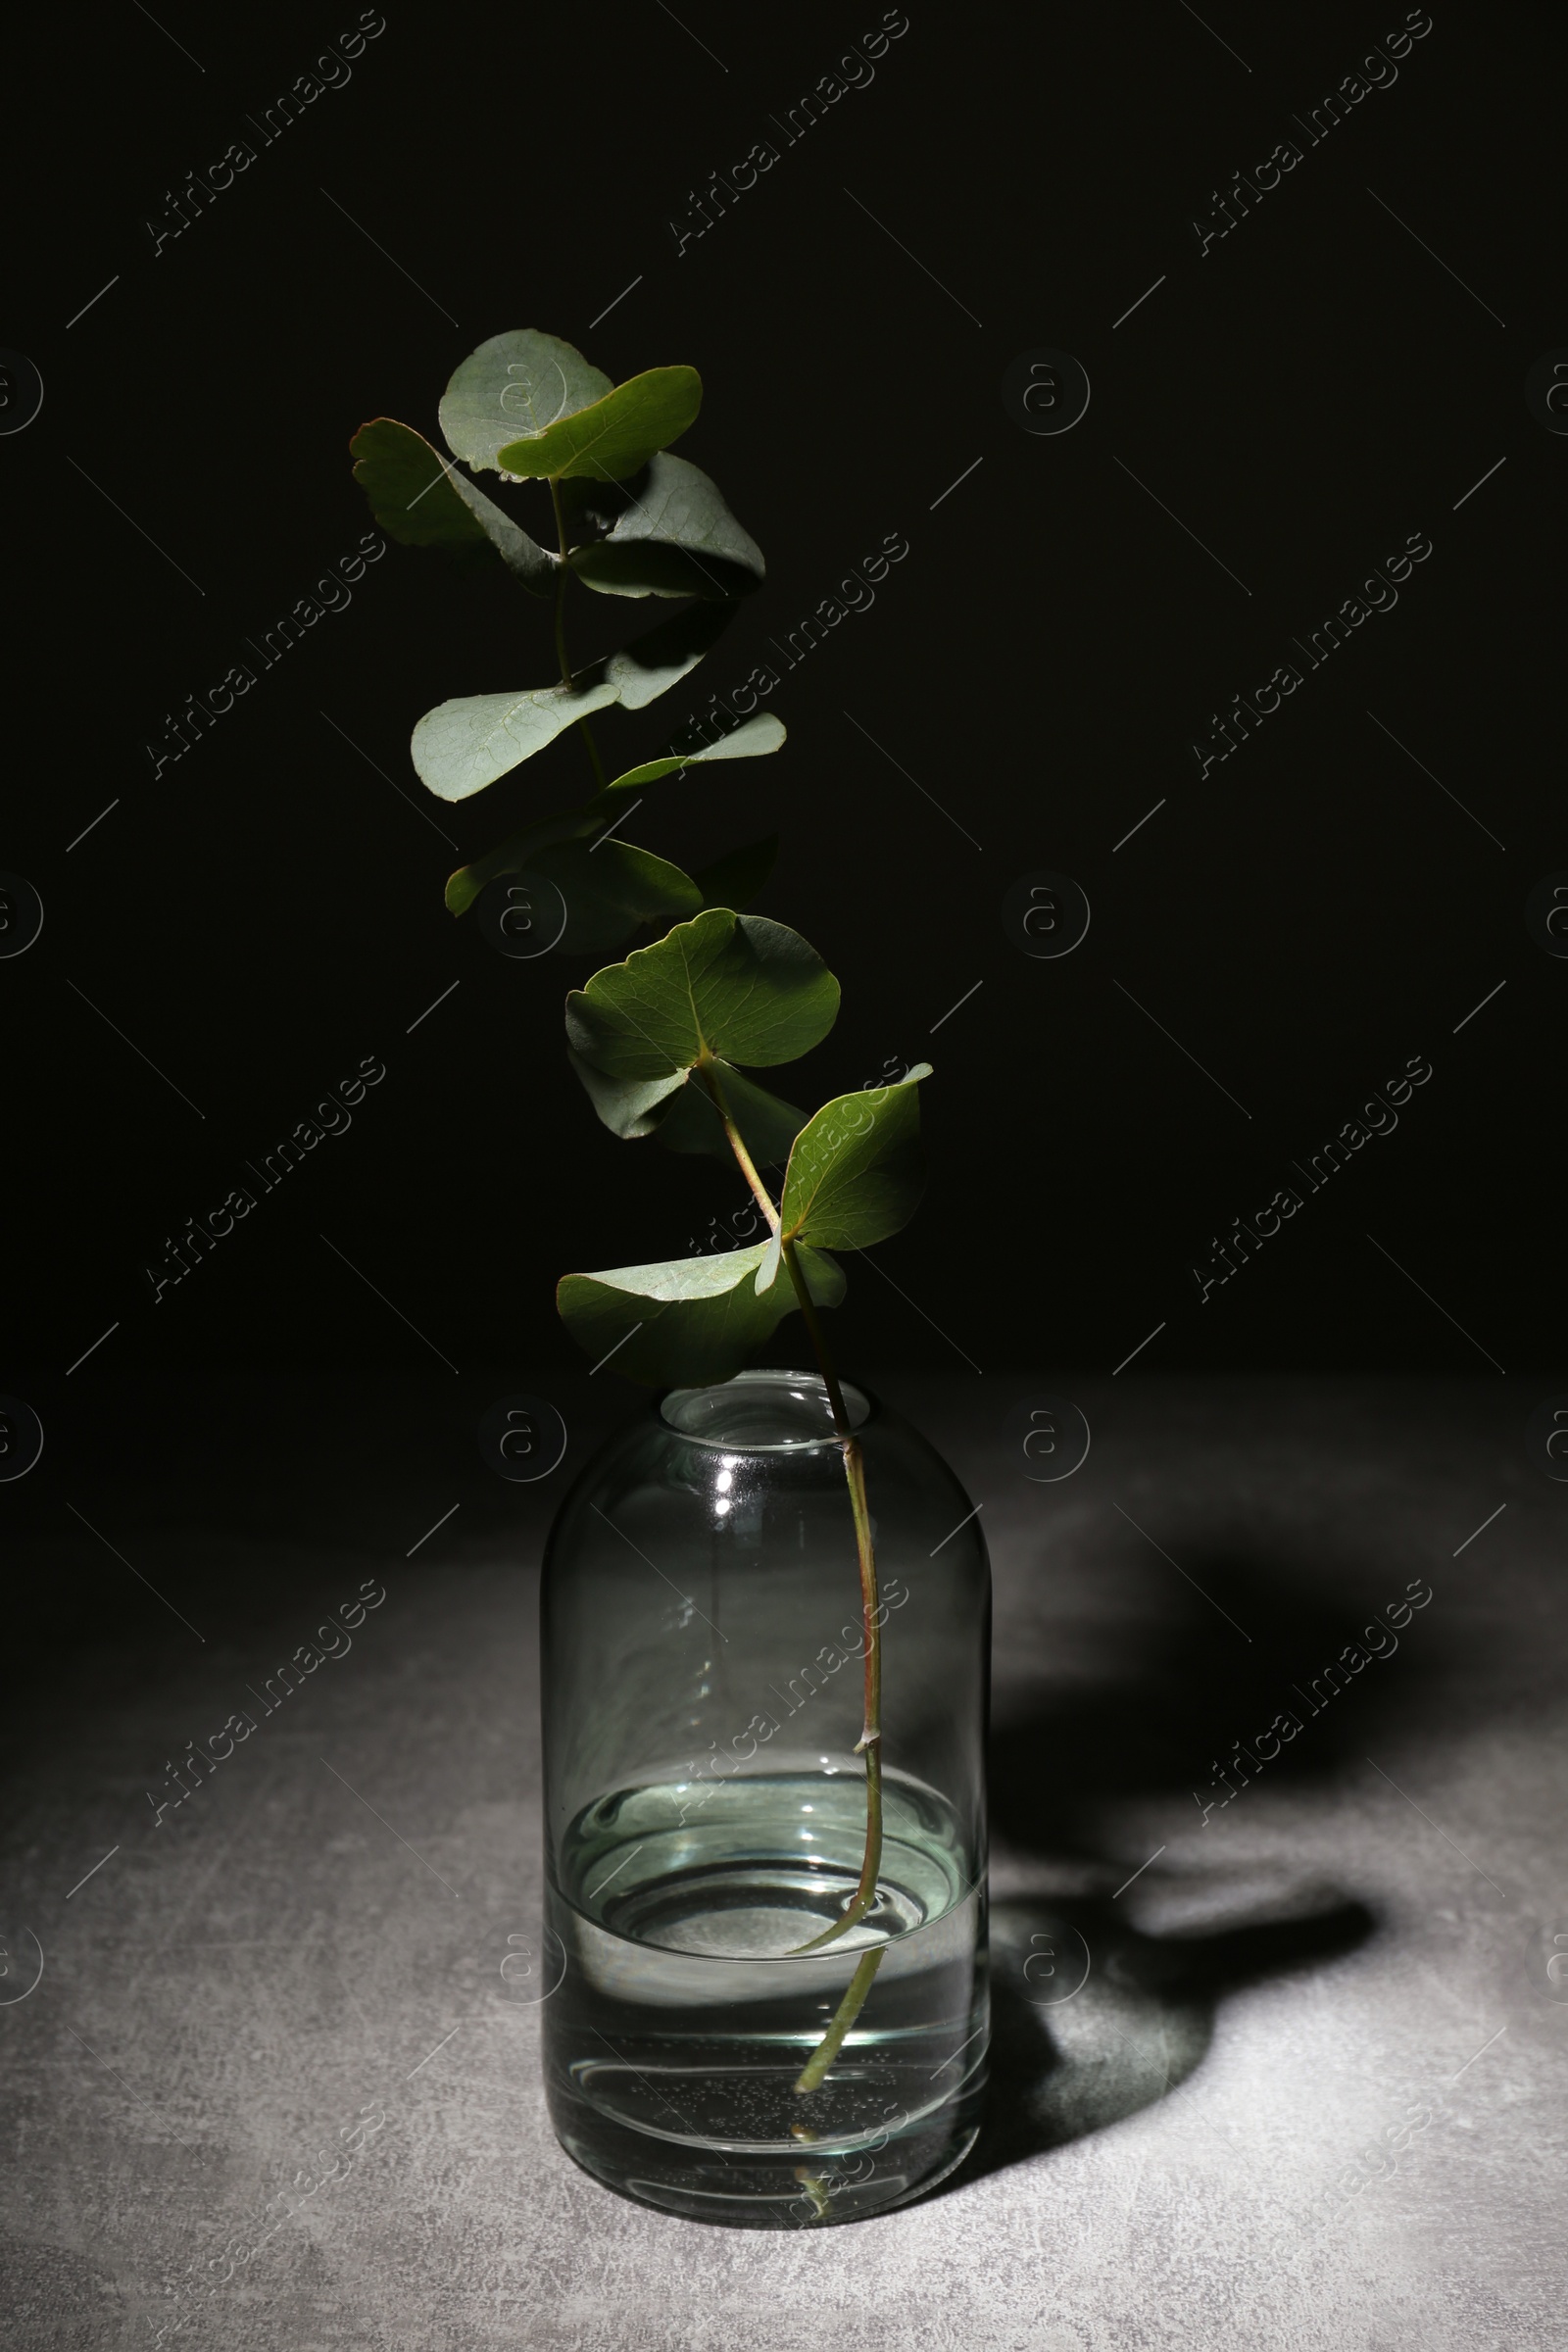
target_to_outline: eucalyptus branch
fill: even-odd
[[[727,1258],[564,1275],[556,1294],[562,1317],[590,1357],[654,1388],[724,1382],[737,1372],[794,1305],[803,1315],[824,1387],[855,1527],[863,1624],[865,1833],[859,1881],[838,1918],[798,1951],[827,1947],[866,1918],[877,1898],[883,1840],[880,1600],[863,1459],[819,1313],[844,1296],[845,1275],[832,1251],[870,1248],[907,1224],[923,1188],[916,1067],[896,1085],[829,1100],[808,1118],[747,1075],[812,1051],[836,1020],[840,986],[814,949],[781,923],[741,912],[766,876],[775,843],[760,841],[692,876],[647,853],[592,858],[578,810],[537,819],[448,879],[446,905],[460,915],[497,879],[532,865],[556,879],[571,911],[561,952],[625,945],[642,924],[675,927],[596,973],[567,998],[566,1028],[574,1066],[602,1122],[622,1139],[656,1136],[679,1152],[718,1148],[706,1122],[713,1112],[768,1229],[768,1239]],[[352,442],[356,476],[388,537],[476,558],[532,598],[550,601],[557,686],[527,685],[445,702],[417,722],[411,747],[416,772],[447,804],[478,794],[577,724],[601,794],[611,788],[582,703],[638,710],[684,679],[715,641],[723,604],[763,580],[763,557],[709,476],[668,452],[699,416],[702,381],[690,367],[657,368],[616,385],[563,340],[529,327],[492,336],[458,367],[441,404],[441,427],[464,473],[413,428],[383,416],[362,426]],[[566,643],[565,601],[570,576],[600,595],[684,600],[673,614],[573,678]],[[747,716],[716,740],[626,771],[651,784],[707,760],[745,760],[779,749],[786,730],[770,710]],[[820,2087],[867,1997],[886,1945],[863,1949],[839,2007],[794,2086],[805,2094]],[[469,477],[483,471],[549,484],[559,553],[536,542]],[[563,482],[619,484],[625,495],[604,534],[570,548]],[[758,1161],[788,1161],[777,1202],[759,1172]],[[550,421],[510,439],[497,420],[545,415]],[[802,2169],[809,2193],[826,2197],[819,2176]]]

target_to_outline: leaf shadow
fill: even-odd
[[[1436,1622],[1330,1693],[1317,1678],[1370,1617],[1368,1563],[1344,1561],[1329,1575],[1313,1562],[1215,1548],[1182,1555],[1191,1583],[1157,1611],[1134,1610],[1080,1587],[1073,1654],[1057,1673],[1022,1680],[1009,1662],[991,1741],[991,1811],[1002,1894],[993,1904],[990,2082],[980,2138],[964,2162],[930,2193],[941,2195],[1106,2128],[1168,2095],[1202,2064],[1221,2001],[1245,1988],[1328,1965],[1368,1941],[1379,1924],[1371,1903],[1292,1859],[1287,1837],[1267,1858],[1231,1861],[1223,1838],[1232,1808],[1251,1804],[1254,1829],[1266,1819],[1254,1780],[1301,1804],[1326,1795],[1393,1728],[1419,1718],[1428,1692],[1451,1693],[1455,1637]],[[1214,1796],[1213,1823],[1195,1806],[1191,1825],[1214,1839],[1211,1855],[1182,1836],[1179,1861],[1128,1857],[1118,1823],[1128,1806],[1157,1816],[1193,1802],[1194,1790]],[[1250,1747],[1281,1709],[1293,1709],[1300,1727],[1273,1759],[1218,1772],[1238,1740]],[[1401,1578],[1379,1562],[1371,1589],[1397,1594]],[[1195,2111],[1193,2129],[1225,2139]]]
[[[1319,1909],[1199,1936],[1143,1936],[1100,1900],[1009,1898],[994,1906],[990,2082],[981,2136],[968,2157],[933,2193],[941,2194],[1107,2128],[1166,2096],[1198,2069],[1210,2046],[1218,2004],[1230,1992],[1342,1956],[1367,1940],[1377,1924],[1370,1908],[1351,1898],[1331,1899]],[[1228,2146],[1211,2125],[1199,2126]]]

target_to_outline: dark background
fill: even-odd
[[[1527,412],[1525,371],[1567,337],[1557,107],[1567,43],[1558,10],[1443,5],[1398,71],[1203,259],[1187,224],[1405,18],[1401,7],[1045,10],[915,7],[874,71],[679,259],[669,226],[882,13],[824,8],[760,19],[697,0],[550,14],[390,10],[354,68],[155,259],[145,223],[293,80],[356,10],[189,11],[106,10],[70,43],[36,23],[17,68],[2,338],[42,369],[43,412],[1,449],[15,597],[4,863],[43,894],[43,935],[1,972],[13,1117],[5,1387],[58,1427],[159,1374],[468,1371],[476,1362],[544,1389],[582,1370],[551,1305],[559,1272],[678,1254],[740,1196],[721,1166],[616,1145],[594,1121],[564,1060],[560,1001],[589,966],[507,961],[441,906],[450,834],[466,858],[583,784],[573,737],[458,809],[431,801],[408,763],[412,723],[443,698],[550,680],[547,607],[399,547],[160,780],[144,748],[369,527],[345,446],[362,419],[387,413],[429,432],[450,370],[490,334],[531,323],[573,340],[615,378],[677,360],[702,369],[707,404],[682,452],[712,473],[766,552],[770,577],[686,689],[599,730],[616,768],[652,753],[894,530],[911,552],[771,699],[791,733],[777,760],[693,773],[637,816],[633,836],[691,866],[779,825],[784,851],[758,906],[809,936],[844,982],[839,1027],[785,1089],[808,1102],[929,1052],[930,1195],[913,1227],[852,1276],[840,1352],[868,1369],[1108,1372],[1163,1322],[1135,1371],[1548,1372],[1561,1171],[1557,1011],[1568,973],[1526,935],[1529,888],[1563,864],[1557,710],[1562,477],[1568,450]],[[1399,1122],[1202,1306],[1188,1270],[1413,1054],[1436,1068]],[[1200,781],[1189,743],[1416,530],[1433,557],[1238,756]],[[144,1269],[367,1054],[388,1071],[354,1118],[157,1307]],[[1000,921],[1008,885],[1039,867],[1075,876],[1094,906],[1085,943],[1059,962],[1026,959]],[[1032,438],[1003,408],[1007,364],[1040,345],[1077,354],[1094,397],[1071,434]],[[579,594],[570,638],[580,660],[669,611]]]
[[[849,1277],[842,1363],[930,1431],[982,1508],[998,1571],[995,1894],[1098,1886],[1096,1983],[1108,2006],[1070,2056],[998,2042],[999,2102],[970,2202],[933,2203],[910,2241],[834,2241],[865,2341],[896,2342],[911,2308],[975,2341],[1147,2341],[1152,2313],[1256,2342],[1282,2296],[1314,2343],[1554,2340],[1560,2231],[1534,2185],[1549,2178],[1564,2008],[1541,1997],[1544,1934],[1568,1933],[1559,1806],[1562,1487],[1523,1432],[1542,1400],[1568,1397],[1557,1343],[1567,972],[1524,921],[1532,888],[1560,869],[1563,439],[1531,415],[1524,383],[1553,351],[1568,357],[1559,7],[1434,0],[1432,31],[1320,146],[1293,124],[1399,25],[1403,5],[1281,9],[1229,0],[1031,11],[909,0],[909,27],[851,92],[678,259],[668,223],[881,20],[881,7],[752,11],[710,0],[550,10],[386,7],[386,27],[274,145],[247,118],[307,73],[359,9],[202,8],[174,0],[36,18],[12,33],[0,342],[37,364],[45,403],[0,449],[10,572],[3,868],[41,893],[45,928],[26,954],[0,961],[9,1094],[1,1397],[20,1397],[45,1432],[40,1462],[4,1483],[6,1666],[0,1956],[24,1927],[49,1961],[36,1997],[5,2006],[8,2318],[38,2345],[144,2340],[232,2231],[384,2079],[414,2126],[337,2244],[273,2240],[277,2267],[224,2313],[225,2342],[517,2341],[510,2281],[548,2301],[515,2322],[529,2341],[708,2342],[738,2296],[796,2329],[844,2330],[762,2262],[590,2190],[551,2147],[533,2087],[461,2034],[480,1902],[451,1899],[416,1856],[506,1909],[532,1901],[533,1570],[552,1511],[600,1435],[637,1405],[611,1366],[592,1378],[553,1313],[568,1270],[682,1254],[741,1189],[718,1164],[615,1144],[595,1120],[564,1058],[561,998],[586,967],[508,961],[443,910],[444,877],[585,780],[566,738],[474,803],[428,798],[408,758],[416,720],[446,699],[553,676],[546,608],[395,546],[206,738],[156,780],[145,749],[370,526],[349,473],[351,434],[384,413],[435,435],[439,395],[459,361],[497,332],[537,325],[617,377],[688,361],[707,399],[681,448],[717,478],[770,575],[686,691],[599,725],[618,768],[658,750],[890,533],[909,555],[771,698],[791,739],[777,760],[691,772],[634,820],[632,836],[691,867],[777,827],[783,854],[760,909],[799,927],[844,986],[832,1036],[783,1078],[808,1104],[923,1054],[931,1189],[911,1228]],[[1152,2128],[1116,2177],[1077,2162],[1018,2174],[1020,2102],[1053,2081],[1085,2131],[1164,2096],[1176,2066],[1172,2012],[1098,1965],[1100,1917],[1230,2030],[1237,1956],[1314,1972],[1292,2010],[1251,2007],[1168,2140]],[[1365,1678],[1245,1808],[1206,1827],[1189,1791],[1361,1622],[1419,1575],[1437,1591],[1398,1660]],[[363,1578],[388,1590],[343,1674],[155,1833],[147,1789]],[[1465,2122],[1405,2204],[1326,2240],[1315,2269],[1283,2270],[1309,2201],[1389,2114],[1396,2083],[1459,2082]],[[1375,618],[1201,781],[1189,746],[1414,531],[1434,543],[1391,614]],[[159,1305],[144,1270],[367,1055],[387,1066],[340,1140],[325,1142]],[[1190,1271],[1413,1055],[1432,1079],[1243,1269],[1201,1304]],[[1093,385],[1087,414],[1062,437],[1027,435],[1005,411],[1003,376],[1041,347],[1076,354]],[[1007,939],[1002,906],[1022,876],[1073,876],[1094,908],[1071,956],[1031,961]],[[503,1484],[474,1432],[496,1399],[535,1393],[568,1432],[558,1473]],[[1082,1473],[1025,1485],[1012,1413],[1071,1396],[1094,1426]],[[242,135],[258,160],[155,259],[145,222]],[[1200,259],[1213,192],[1297,136],[1302,163]],[[570,645],[582,661],[668,611],[576,596]],[[1313,1922],[1375,1919],[1367,1951],[1330,1975]]]

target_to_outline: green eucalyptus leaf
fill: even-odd
[[[764,884],[775,862],[780,839],[776,833],[732,852],[693,875],[705,907],[726,907],[739,911],[745,907]]]
[[[724,599],[751,592],[764,577],[765,565],[760,550],[730,512],[715,484],[694,465],[663,450],[652,459],[644,474],[613,492],[601,494],[595,505],[576,504],[577,522],[606,520],[605,509],[616,500],[620,507],[607,535],[572,547],[567,560],[586,585],[604,593],[633,596],[700,596]]]
[[[456,802],[472,796],[541,750],[576,720],[614,703],[619,697],[600,664],[578,674],[571,685],[452,699],[426,713],[416,725],[410,744],[414,766],[428,789],[445,801]]]
[[[489,339],[461,364],[449,382],[439,409],[440,427],[454,455],[473,466],[501,471],[498,451],[521,435],[541,433],[563,417],[595,404],[613,389],[612,379],[561,339],[531,329],[511,331]]]
[[[414,429],[387,417],[363,424],[350,443],[355,477],[367,494],[377,524],[402,545],[442,547],[466,554],[493,550],[527,589],[542,596],[552,593],[560,560],[544,550]]]
[[[655,454],[679,437],[694,422],[702,403],[702,383],[697,371],[687,366],[650,369],[612,389],[592,405],[564,413],[542,428],[532,427],[499,447],[496,462],[505,472],[525,477],[586,476],[599,481],[618,481],[641,470]]]
[[[571,840],[542,848],[529,858],[527,870],[555,883],[564,900],[567,921],[555,947],[563,954],[599,954],[614,952],[644,923],[663,924],[696,911],[701,901],[695,883],[680,868],[647,851],[616,839]]]
[[[588,1095],[600,1121],[621,1140],[641,1140],[655,1132],[669,1096],[689,1083],[685,1071],[674,1071],[650,1080],[616,1079],[601,1072],[568,1046],[568,1059]]]
[[[674,685],[698,663],[731,618],[728,608],[695,604],[613,654],[574,673],[572,684],[449,700],[424,715],[414,730],[410,751],[417,773],[433,794],[452,803],[469,797],[540,751],[576,720],[616,702],[638,710]]]
[[[762,1244],[727,1252],[563,1278],[558,1288],[558,1306],[570,1335],[598,1367],[612,1358],[623,1376],[648,1386],[701,1385],[730,1378],[798,1302],[787,1269],[775,1263],[774,1278],[760,1297],[755,1278],[771,1246]],[[818,1306],[837,1305],[845,1291],[844,1275],[831,1258],[803,1247],[797,1253],[809,1295]]]
[[[768,755],[780,748],[786,739],[786,729],[773,713],[759,713],[713,743],[684,756],[670,755],[652,760],[612,779],[606,791],[617,792],[656,781],[686,766],[726,760]]]
[[[822,1040],[837,1016],[840,987],[820,957],[799,934],[764,918],[710,908],[672,929],[665,938],[598,973],[567,999],[566,1023],[569,1043],[606,1075],[651,1079],[714,1056],[753,1067],[791,1061]]]
[[[836,1098],[821,1107],[798,1134],[791,1153],[780,1207],[783,1236],[834,1248],[865,1248],[890,1236],[909,1221],[924,1188],[925,1172],[919,1138],[918,1082],[930,1069],[921,1063],[897,1084]]]

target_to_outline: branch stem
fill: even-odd
[[[821,1322],[792,1240],[783,1235],[780,1216],[734,1123],[717,1071],[705,1061],[698,1070],[723,1125],[734,1155],[776,1236],[820,1370],[844,1465],[856,1537],[861,1594],[864,1669],[862,1733],[856,1749],[865,1757],[866,1826],[861,1871],[855,1894],[838,1919],[797,1950],[802,1953],[820,1949],[859,1924],[876,1901],[883,1841],[880,1617],[878,1583],[861,1447],[854,1431]],[[880,1961],[882,1946],[863,1952],[833,2021],[794,2086],[799,2093],[817,2089],[865,1999]]]
[[[851,1980],[850,1984],[830,2026],[794,2086],[798,2093],[809,2093],[819,2087],[867,1996],[885,1947],[876,1946],[863,1953]],[[805,2172],[798,2172],[796,2178],[805,2180]]]

